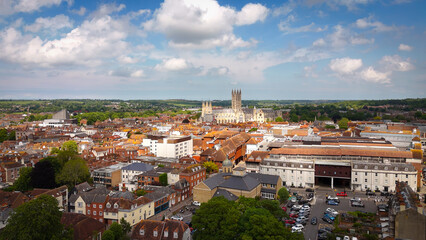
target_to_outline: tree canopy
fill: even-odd
[[[14,190],[18,191],[25,192],[32,189],[31,179],[31,175],[33,168],[31,167],[23,167],[25,168],[21,168],[20,171],[19,178],[14,182],[13,186]]]
[[[203,165],[206,169],[206,171],[207,173],[216,172],[218,171],[218,167],[214,162],[210,161],[207,161],[203,163]]]
[[[288,188],[283,187],[281,188],[280,188],[278,192],[279,200],[282,203],[286,202],[288,199],[290,195],[287,189]]]
[[[31,173],[31,183],[32,187],[37,188],[44,188],[51,189],[56,187],[55,176],[55,171],[50,161],[38,161],[40,162],[36,163],[34,168]]]
[[[46,195],[42,195],[37,198],[21,205],[13,212],[6,226],[2,231],[0,235],[0,239],[5,240],[10,240],[14,239],[18,240],[41,239],[64,239],[70,236],[69,235],[60,222],[62,214],[59,210],[57,200],[50,196]]]
[[[348,129],[348,125],[349,119],[347,118],[342,118],[342,119],[338,121],[339,128],[342,129]]]
[[[289,229],[286,229],[280,219],[284,216],[284,212],[280,207],[278,201],[266,200],[261,200],[250,198],[241,197],[235,202],[229,201],[223,197],[214,197],[198,209],[193,217],[192,222],[193,227],[197,230],[194,234],[194,239],[240,239],[244,240],[271,239],[277,240],[292,239],[303,239],[303,234],[299,234],[291,233]]]
[[[163,173],[159,175],[159,180],[161,185],[163,186],[167,186],[168,184],[167,173]]]
[[[84,160],[77,158],[78,159],[73,159],[67,162],[62,169],[56,180],[57,180],[58,183],[69,185],[67,186],[72,187],[79,183],[81,183],[89,180],[90,178],[90,173],[88,168]]]

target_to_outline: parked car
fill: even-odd
[[[354,201],[352,203],[351,201],[351,206],[354,207],[364,207],[364,204],[362,202]]]
[[[347,195],[347,193],[345,192],[339,192],[341,193],[336,193],[336,196],[341,196],[346,197]]]
[[[340,203],[340,201],[338,197],[333,196],[329,196],[328,195],[327,200],[332,200],[336,202]]]
[[[343,240],[350,240],[349,236],[344,236]]]
[[[324,216],[323,217],[322,219],[326,222],[330,224],[334,223],[333,222],[333,220],[328,217]]]
[[[201,203],[197,201],[193,201],[192,204],[195,206],[201,206]]]
[[[302,231],[303,230],[299,228],[295,228],[293,225],[291,232],[294,233],[301,233]]]
[[[354,197],[350,199],[351,202],[356,201],[357,202],[361,202],[361,199],[360,198],[356,198]]]
[[[335,216],[331,214],[327,214],[329,213],[325,214],[324,213],[324,217],[326,217],[334,221],[335,220]]]
[[[330,213],[334,215],[338,215],[338,211],[334,210],[336,209],[331,208],[327,208],[325,212],[325,214]]]
[[[297,200],[296,197],[291,197],[291,200],[290,198],[291,203],[294,203],[292,204],[296,203]]]
[[[303,205],[301,209],[301,210],[310,211],[311,207],[310,209],[310,206],[306,205]]]
[[[306,192],[314,192],[314,189],[310,188],[308,188],[307,187]]]
[[[315,217],[314,216],[311,220],[311,224],[314,225],[318,224],[317,223],[317,218]]]
[[[298,214],[290,214],[289,217],[292,218],[297,218],[298,216]]]
[[[314,197],[314,193],[310,193],[306,196],[308,196],[308,198],[313,198]]]
[[[288,219],[284,221],[286,224],[295,224],[295,220],[291,219]]]
[[[339,205],[339,203],[333,200],[328,200],[327,203],[329,205],[335,205],[335,206]]]
[[[175,215],[171,217],[172,220],[176,220],[183,221],[183,217],[178,215]]]
[[[299,210],[304,206],[300,205],[293,205],[292,208],[292,210]]]
[[[326,232],[322,232],[324,233],[319,233],[318,236],[318,238],[316,239],[320,240],[324,240],[328,239],[328,234],[330,233]]]
[[[332,229],[328,227],[322,227],[324,228],[320,228],[318,231],[318,233],[325,233],[323,232],[331,233],[332,231]]]
[[[287,211],[287,207],[284,206],[282,207],[283,211],[287,212],[285,211]]]
[[[372,191],[366,191],[366,195],[371,196],[376,196],[376,193]]]

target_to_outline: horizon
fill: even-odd
[[[195,99],[230,99],[230,89],[236,88],[243,89],[243,98],[248,95],[251,100],[271,99],[308,100],[334,99],[339,101],[420,98],[426,98],[426,44],[426,13],[426,2],[417,0],[365,1],[327,1],[295,0],[283,1],[259,0],[247,2],[228,0],[101,1],[61,0],[33,1],[14,0],[5,2],[0,12],[0,94],[2,99],[120,99],[124,100]]]

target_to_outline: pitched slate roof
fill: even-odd
[[[256,179],[248,175],[240,176],[231,175],[230,178],[226,179],[219,185],[220,187],[233,189],[246,191],[250,191],[255,188],[260,184],[259,180]]]
[[[239,198],[237,196],[228,191],[224,189],[219,189],[214,193],[213,197],[217,197],[222,196],[226,198],[227,200],[231,201],[235,201]]]
[[[279,176],[266,174],[256,173],[246,173],[250,176],[261,182],[259,183],[266,184],[277,184]]]
[[[122,170],[138,171],[142,171],[144,172],[149,171],[153,169],[154,169],[153,166],[150,165],[145,163],[133,163],[129,165],[122,168]]]

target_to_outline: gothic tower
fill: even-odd
[[[241,90],[232,90],[232,109],[235,111],[240,111],[242,107],[241,100]]]

